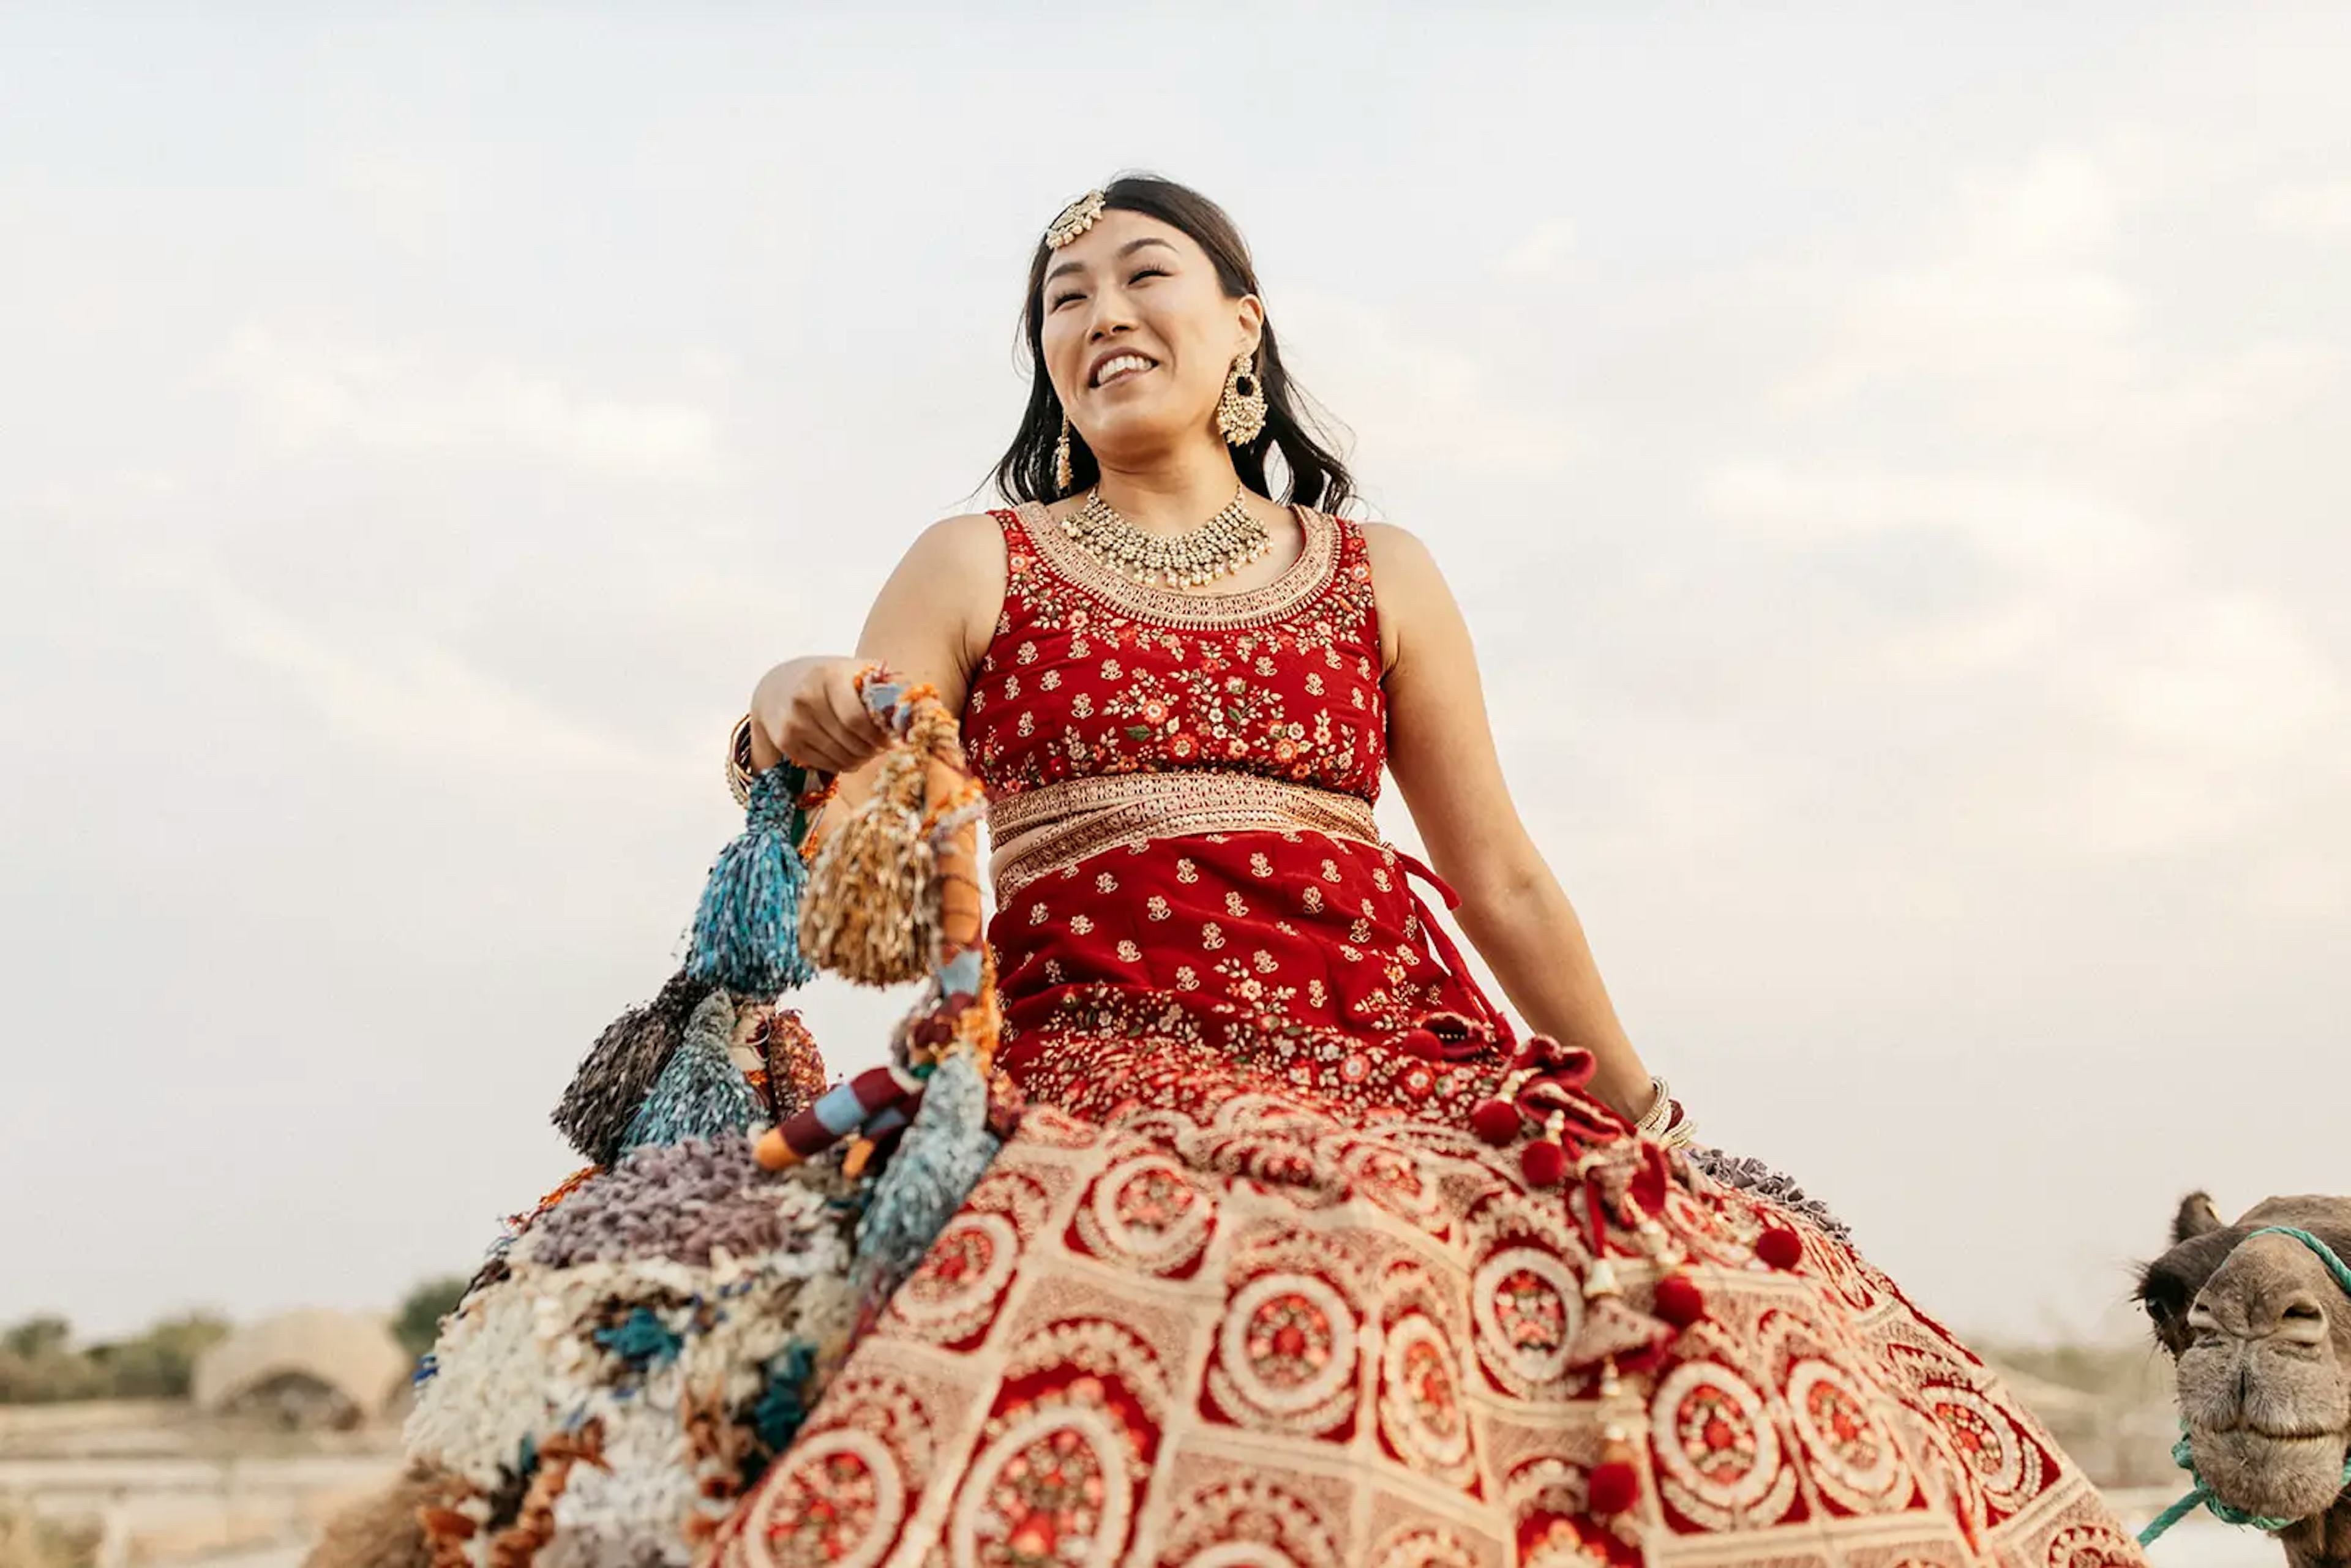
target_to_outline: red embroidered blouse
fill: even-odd
[[[1449,1098],[1447,1069],[1391,1051],[1399,1035],[1430,1012],[1452,1012],[1506,1031],[1405,879],[1419,864],[1377,841],[1368,821],[1387,750],[1378,620],[1364,534],[1353,521],[1297,507],[1304,548],[1275,582],[1241,593],[1189,593],[1137,585],[1099,561],[1031,504],[994,513],[1006,538],[1008,584],[994,637],[970,685],[962,737],[998,816],[1023,793],[1052,789],[1115,798],[1118,786],[1072,784],[1136,774],[1174,775],[1186,800],[1210,810],[1263,799],[1268,779],[1362,817],[1360,834],[1282,824],[1207,832],[1132,833],[1000,883],[989,930],[1008,1023],[1003,1065],[1019,1075],[1044,1035],[1169,1035],[1208,1040],[1241,1058],[1287,1060],[1294,1078],[1399,1104]]]

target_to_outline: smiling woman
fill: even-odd
[[[1019,427],[995,471],[998,489],[1010,499],[1049,501],[1100,481],[1095,443],[1121,445],[1176,413],[1217,403],[1238,365],[1258,405],[1258,424],[1224,444],[1238,482],[1259,496],[1272,495],[1267,460],[1279,453],[1293,498],[1336,513],[1353,495],[1353,478],[1301,415],[1246,244],[1227,214],[1197,193],[1169,181],[1127,178],[1071,204],[1032,257],[1021,330],[1036,371]],[[1160,386],[1137,390],[1154,401],[1102,395],[1115,382],[1101,374],[1113,361],[1140,357]],[[1131,319],[1096,341],[1083,325],[1106,295]]]
[[[1813,1214],[1719,1177],[1617,1021],[1574,911],[1521,823],[1499,765],[1467,628],[1426,549],[1401,528],[1347,517],[1353,481],[1302,417],[1248,251],[1226,214],[1194,191],[1138,175],[1081,196],[1050,223],[1029,265],[1023,323],[1035,380],[997,477],[1008,505],[926,529],[882,590],[854,656],[798,658],[768,673],[751,704],[751,764],[792,760],[844,775],[834,811],[866,797],[881,736],[856,684],[873,662],[936,690],[987,791],[996,906],[986,935],[1003,1017],[997,1068],[1026,1113],[723,1535],[726,1562],[768,1568],[819,1563],[1401,1568],[1602,1561],[2092,1564],[2140,1559],[2082,1475],[1980,1363]],[[1442,894],[1534,1033],[1524,1036],[1479,986],[1414,883]],[[1434,865],[1382,841],[1372,805],[1392,772]]]

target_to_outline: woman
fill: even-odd
[[[998,1061],[1030,1103],[1022,1125],[729,1529],[729,1560],[749,1563],[1346,1565],[1658,1560],[2137,1561],[2085,1480],[1973,1358],[1825,1229],[1688,1166],[1686,1121],[1624,1034],[1572,908],[1519,819],[1499,767],[1465,624],[1428,551],[1405,529],[1343,518],[1350,476],[1302,423],[1243,243],[1221,210],[1181,185],[1126,177],[1064,209],[1035,252],[1025,313],[1037,374],[1021,429],[997,471],[1012,507],[941,521],[918,538],[875,601],[854,656],[793,659],[760,680],[752,703],[755,766],[786,757],[837,773],[853,800],[883,741],[852,685],[868,661],[931,685],[962,715],[965,748],[987,787],[998,905],[987,931],[1007,1022]],[[1479,988],[1412,883],[1437,888],[1537,1037],[1522,1041]],[[1434,870],[1381,842],[1370,811],[1384,765],[1411,808]],[[1278,448],[1290,500],[1271,500]]]

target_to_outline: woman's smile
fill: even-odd
[[[1116,353],[1102,361],[1093,371],[1090,384],[1093,389],[1100,390],[1123,382],[1129,382],[1156,368],[1155,362],[1138,352],[1129,350]]]

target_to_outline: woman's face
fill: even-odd
[[[1112,209],[1083,234],[1051,255],[1041,288],[1041,340],[1046,371],[1073,425],[1098,456],[1115,462],[1123,454],[1144,455],[1212,428],[1213,413],[1234,358],[1257,347],[1263,314],[1256,296],[1228,298],[1204,250],[1183,231],[1145,214]]]

